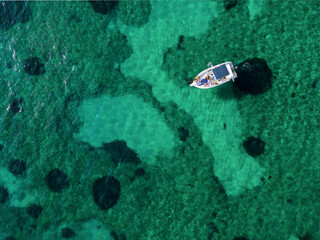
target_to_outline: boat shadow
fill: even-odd
[[[215,89],[217,89],[216,95],[221,99],[226,100],[227,100],[236,98],[236,94],[234,92],[233,87],[233,83],[229,83],[223,84]]]

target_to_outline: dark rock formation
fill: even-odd
[[[23,173],[26,169],[25,162],[18,159],[15,159],[11,160],[11,161],[9,165],[9,170],[12,174],[16,175],[20,175],[23,174]]]
[[[110,234],[113,239],[114,240],[119,240],[119,238],[117,234],[113,229],[110,233]]]
[[[112,176],[105,176],[103,177],[98,179],[94,182],[93,187],[93,197],[95,202],[99,207],[100,209],[105,210],[106,210],[114,206],[117,202],[119,198],[121,189],[120,187],[120,183],[117,179]]]
[[[61,230],[61,234],[62,238],[71,238],[75,236],[76,235],[74,231],[70,228],[68,227],[63,228]]]
[[[239,77],[235,79],[234,85],[244,92],[254,94],[259,94],[264,92],[271,88],[272,84],[271,80],[272,76],[272,73],[265,60],[257,58],[253,58],[240,63],[236,68],[236,71]]]
[[[259,156],[260,155],[264,152],[265,148],[265,142],[263,142],[260,138],[256,138],[252,136],[248,138],[243,142],[243,145],[247,153],[253,157]]]
[[[29,75],[41,75],[45,73],[45,66],[44,64],[40,62],[40,58],[38,57],[30,57],[25,61],[24,68],[25,72]]]
[[[91,152],[95,150],[95,149],[96,148],[89,144],[89,143],[80,141],[79,144],[81,147],[83,149],[87,152]]]
[[[319,81],[320,80],[315,80],[314,82],[313,80],[312,87],[312,88],[316,88]]]
[[[67,175],[62,171],[56,168],[56,169],[51,170],[47,175],[45,179],[47,186],[54,192],[59,192],[57,193],[63,192],[61,191],[69,186],[69,181]]]
[[[92,6],[93,10],[97,13],[102,14],[104,15],[109,13],[116,8],[119,2],[117,1],[99,1],[89,0],[89,1]]]
[[[137,168],[134,173],[136,177],[139,176],[144,176],[145,174],[145,170],[142,168]]]
[[[178,129],[179,135],[181,141],[185,142],[187,138],[189,135],[189,131],[187,129],[183,127],[179,127]]]
[[[17,240],[15,237],[9,236],[4,239],[5,240]]]
[[[229,10],[237,5],[237,0],[224,0],[224,6],[226,10]]]
[[[235,237],[234,240],[249,240],[245,237]]]
[[[9,108],[12,113],[15,114],[19,112],[22,112],[23,111],[23,107],[22,106],[24,101],[23,98],[13,98],[11,102],[10,103]]]
[[[37,218],[39,217],[42,212],[42,207],[40,205],[36,204],[34,204],[30,205],[27,209],[27,211],[28,215],[36,219]]]
[[[1,144],[0,145],[0,151],[2,151],[4,146]]]
[[[178,42],[177,49],[184,50],[184,48],[180,45],[182,44],[184,40],[184,36],[182,35],[180,35],[178,39]]]
[[[110,234],[113,239],[114,240],[127,240],[127,239],[124,233],[121,233],[119,236],[115,231],[111,231]]]
[[[7,188],[6,188],[2,186],[0,186],[0,203],[4,203],[8,200],[9,196],[9,192],[8,192]]]
[[[10,29],[13,25],[19,22],[24,23],[30,20],[31,18],[31,11],[29,7],[28,8],[28,3],[24,1],[0,1],[0,29],[4,29],[6,30]]]
[[[127,146],[126,142],[121,140],[117,140],[112,142],[105,144],[107,143],[104,143],[102,148],[107,151],[110,152],[112,162],[116,165],[118,165],[120,163],[128,163],[126,162],[135,163],[140,163],[140,160],[135,152]]]
[[[5,66],[9,69],[11,69],[13,64],[11,63],[13,62],[9,62],[5,63]]]
[[[308,234],[306,234],[302,236],[297,237],[300,239],[298,240],[312,240],[316,239],[311,236],[313,235],[311,235],[307,233]]]
[[[123,233],[122,232],[119,236],[119,240],[127,240],[127,238],[125,234]]]

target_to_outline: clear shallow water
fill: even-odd
[[[319,239],[317,200],[319,143],[319,89],[316,59],[318,59],[317,2],[244,1],[227,11],[222,2],[163,2],[155,1],[144,5],[136,2],[122,2],[107,9],[84,2],[46,2],[12,3],[2,8],[0,34],[1,148],[0,183],[1,217],[11,220],[0,224],[0,239],[11,236],[21,239],[52,239],[74,234],[74,239],[112,239],[111,235],[129,239],[238,239],[294,239]],[[206,66],[207,62],[218,63],[231,60],[236,64],[253,57],[264,58],[273,73],[273,87],[261,95],[238,94],[231,85],[205,91],[190,88],[185,84]],[[266,144],[264,154],[254,158],[245,151],[243,142],[249,136],[260,137]],[[117,179],[121,187],[119,195],[108,188],[111,177]],[[26,68],[27,60],[30,56],[39,58],[35,69]],[[109,180],[105,185],[95,188],[97,180],[105,176]],[[105,210],[101,209],[101,201],[112,206]],[[31,75],[28,71],[41,74]]]

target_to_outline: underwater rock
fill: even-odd
[[[119,238],[117,234],[113,229],[110,233],[110,237],[111,236],[113,240],[119,240]]]
[[[0,151],[2,151],[4,147],[1,143],[0,146]]]
[[[237,5],[237,0],[224,0],[224,6],[226,10],[229,10]]]
[[[127,239],[124,233],[121,233],[119,236],[115,231],[111,231],[110,234],[113,239],[114,240],[127,240]]]
[[[89,1],[92,6],[93,10],[97,13],[105,15],[105,14],[109,13],[116,8],[116,6],[120,3],[117,1],[99,1],[89,0]]]
[[[319,82],[319,80],[315,80],[314,82],[313,80],[312,87],[312,88],[316,88]]]
[[[259,156],[260,155],[264,152],[265,148],[265,142],[263,142],[260,138],[256,138],[252,136],[243,141],[243,145],[247,153],[253,157]]]
[[[184,48],[180,45],[182,44],[184,40],[184,36],[182,35],[180,35],[178,39],[178,42],[177,49],[184,50]]]
[[[146,23],[148,22],[149,16],[151,12],[151,6],[150,1],[144,1],[121,1],[119,6],[118,15],[118,16],[121,20],[123,22],[128,26],[140,27]]]
[[[142,168],[137,168],[134,173],[136,177],[137,176],[144,176],[145,174],[145,170]]]
[[[67,175],[62,171],[56,168],[56,169],[51,170],[47,175],[45,179],[48,187],[50,189],[54,192],[59,192],[57,193],[63,192],[61,191],[69,186],[69,181]]]
[[[127,238],[125,234],[123,233],[122,232],[119,236],[119,240],[127,240]]]
[[[22,112],[23,110],[23,109],[22,105],[24,101],[23,98],[13,98],[13,99],[10,104],[9,107],[10,111],[14,114],[19,113],[17,112]]]
[[[4,203],[8,200],[9,196],[9,192],[8,192],[7,188],[6,188],[2,186],[0,186],[0,203]]]
[[[18,159],[15,159],[11,160],[9,167],[9,171],[13,174],[15,175],[19,175],[23,174],[23,173],[26,169],[25,162]]]
[[[15,237],[9,236],[4,239],[5,240],[17,240]]]
[[[120,183],[117,179],[112,176],[105,176],[103,177],[98,179],[94,182],[93,187],[93,197],[95,202],[99,207],[100,209],[105,210],[106,210],[114,206],[117,202],[119,198],[121,189],[120,187]]]
[[[79,146],[82,146],[80,147],[86,151],[86,152],[90,152],[95,150],[95,147],[94,147],[88,143],[86,142],[80,141],[79,144]]]
[[[311,236],[313,235],[311,235],[307,233],[308,234],[306,234],[301,237],[302,236],[297,237],[300,239],[298,240],[311,240],[315,239]]]
[[[75,236],[76,235],[74,231],[70,228],[68,227],[63,228],[61,230],[61,234],[62,238],[71,238]]]
[[[30,57],[25,61],[24,68],[25,72],[29,75],[33,76],[34,75],[41,75],[45,73],[45,66],[44,64],[40,62],[40,58],[38,57]]]
[[[118,165],[120,163],[126,163],[128,162],[133,163],[137,163],[137,164],[141,162],[137,155],[133,150],[128,147],[125,141],[121,140],[117,140],[112,142],[105,144],[107,143],[103,143],[103,147],[102,148],[107,151],[110,152],[112,162],[116,165]]]
[[[179,135],[181,141],[185,142],[187,138],[189,135],[189,131],[187,129],[183,127],[179,127],[178,129]]]
[[[0,29],[4,29],[6,30],[10,29],[13,25],[19,22],[24,23],[30,20],[31,18],[31,10],[28,5],[29,4],[25,1],[0,1]]]
[[[235,80],[234,85],[238,87],[242,91],[253,94],[257,94],[262,93],[270,89],[272,85],[271,80],[272,76],[272,72],[264,59],[257,58],[253,58],[240,63],[236,68],[236,73],[237,71],[238,76]]]
[[[27,209],[27,211],[28,215],[36,219],[37,218],[39,217],[42,212],[42,208],[41,206],[36,204],[34,204],[30,205]]]
[[[12,67],[12,63],[11,62],[7,62],[6,64],[5,62],[5,66],[9,69],[13,68]]]

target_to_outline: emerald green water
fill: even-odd
[[[0,188],[0,239],[65,239],[62,228],[71,228],[75,234],[70,239],[129,239],[208,239],[293,240],[320,239],[319,225],[319,141],[320,120],[319,107],[319,16],[320,4],[316,1],[290,1],[242,0],[227,12],[222,1],[190,1],[121,2],[106,14],[96,13],[89,2],[27,2],[32,16],[27,20],[21,20],[21,14],[6,15],[15,5],[0,11]],[[272,88],[262,94],[252,95],[238,92],[231,82],[217,88],[202,90],[189,87],[186,82],[191,80],[211,62],[215,65],[229,60],[235,64],[254,57],[265,59],[273,74]],[[119,180],[121,190],[117,202],[105,211],[96,204],[93,187],[96,180],[105,176]],[[265,142],[265,151],[258,157],[251,157],[243,147],[243,141],[250,136],[258,137]],[[48,182],[49,171],[59,168],[67,177],[69,183],[55,191]],[[25,69],[26,61],[31,56],[38,57],[45,68],[44,74],[30,76]],[[22,174],[13,173],[11,166],[14,158],[26,163]],[[33,203],[42,207],[41,213],[36,218],[29,212]],[[119,152],[113,141],[124,141],[128,150]],[[135,170],[144,168],[145,174],[141,177]],[[62,185],[62,176],[53,179]],[[13,24],[6,28],[9,19]],[[140,162],[133,161],[135,155]]]

